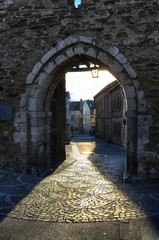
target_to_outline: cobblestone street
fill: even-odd
[[[126,156],[126,152],[118,147],[106,143],[88,136],[76,136],[70,144],[66,146],[67,154],[67,160],[62,163],[53,173],[45,178],[31,177],[24,173],[20,175],[3,171],[0,172],[0,182],[1,186],[0,197],[0,214],[3,215],[21,219],[51,222],[95,222],[121,220],[127,220],[156,215],[159,214],[159,191],[158,184],[147,183],[141,184],[133,184],[123,183],[123,178]]]

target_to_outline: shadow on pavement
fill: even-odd
[[[77,143],[90,143],[94,142],[94,148],[91,148],[90,155],[88,158],[94,166],[101,174],[106,180],[121,192],[122,192],[123,196],[127,198],[127,202],[123,203],[123,200],[117,199],[119,202],[119,210],[120,208],[120,204],[125,207],[125,209],[129,208],[130,203],[141,212],[141,217],[145,216],[148,217],[152,224],[159,233],[159,220],[157,214],[159,214],[159,185],[151,183],[123,183],[123,170],[125,166],[126,152],[122,149],[113,145],[109,144],[97,139],[84,135],[86,136],[78,136],[74,137],[73,141]],[[0,171],[0,221],[2,221],[18,203],[31,193],[34,189],[44,178],[28,175],[24,173],[20,175],[15,173],[11,172]],[[78,144],[79,151],[82,151],[82,145]],[[126,219],[131,221],[131,216]],[[84,154],[87,152],[83,149]],[[56,173],[58,175],[58,168]],[[111,159],[108,157],[111,156]],[[100,162],[102,159],[102,163]],[[114,209],[115,212],[115,206]]]
[[[4,171],[0,170],[0,221],[1,221],[13,210],[15,206],[31,192],[34,188],[36,186],[45,178],[30,175],[26,173],[19,174],[12,171]]]
[[[129,203],[125,203],[125,208],[129,208],[129,204],[131,204],[135,207],[141,212],[141,216],[137,216],[137,218],[147,217],[159,234],[159,183],[152,183],[146,182],[142,183],[130,182],[124,183],[123,178],[125,169],[126,155],[126,151],[119,147],[111,144],[107,144],[107,143],[103,141],[87,135],[76,135],[73,140],[74,142],[78,143],[90,142],[88,143],[94,142],[94,148],[95,149],[91,148],[90,155],[88,158],[94,165],[104,178],[109,181],[113,186],[114,184],[118,189],[129,201]],[[103,171],[103,163],[106,167],[106,171]],[[78,149],[82,151],[80,148],[81,145],[79,144]],[[102,164],[100,164],[101,158],[102,160]],[[112,157],[110,162],[109,157]],[[132,219],[128,217],[127,220]]]

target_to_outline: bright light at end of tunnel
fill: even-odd
[[[116,79],[112,74],[107,71],[99,71],[99,78],[93,78],[90,71],[86,72],[68,72],[66,75],[66,91],[69,91],[71,96],[71,100],[77,100],[84,99],[82,100],[90,99],[90,100],[100,91],[107,85]]]

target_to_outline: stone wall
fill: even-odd
[[[84,36],[83,39],[87,45],[93,46],[93,41],[89,42],[89,38],[95,39],[99,49],[104,49],[104,46],[112,46],[116,47],[120,53],[116,52],[110,54],[112,61],[108,68],[117,77],[115,69],[121,69],[121,64],[129,73],[130,80],[126,75],[118,77],[121,86],[130,98],[136,99],[128,102],[130,102],[128,109],[132,109],[135,104],[136,117],[134,118],[129,115],[128,135],[137,136],[136,141],[136,147],[137,171],[138,177],[159,177],[159,115],[159,65],[158,61],[159,51],[159,34],[158,30],[159,18],[159,1],[119,0],[102,0],[94,1],[83,0],[79,8],[75,9],[71,1],[31,0],[8,0],[2,1],[0,1],[0,102],[12,104],[14,112],[13,120],[7,121],[0,121],[0,150],[1,166],[7,166],[22,168],[26,166],[27,157],[25,157],[27,149],[24,149],[28,140],[28,130],[30,126],[28,119],[26,105],[26,96],[32,87],[31,78],[42,66],[42,57],[51,49],[55,48],[58,53],[65,47],[60,44],[60,42],[70,36]],[[130,142],[128,149],[135,152],[134,146]],[[24,154],[24,158],[18,156],[23,147]],[[69,67],[71,60],[65,66],[66,71]],[[136,130],[131,129],[133,125],[138,127]],[[26,85],[26,79],[31,83]],[[22,144],[21,139],[27,139]],[[115,59],[118,63],[114,63],[113,56]],[[79,51],[77,55],[81,55]]]

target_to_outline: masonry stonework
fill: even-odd
[[[12,104],[14,113],[13,120],[0,121],[0,167],[13,167],[20,170],[28,166],[32,167],[37,164],[37,158],[43,159],[43,153],[49,163],[51,156],[50,123],[55,115],[51,112],[50,105],[54,93],[67,72],[76,64],[89,61],[106,68],[116,77],[127,99],[128,139],[128,154],[127,158],[128,176],[147,179],[152,178],[159,178],[159,72],[159,32],[158,28],[159,20],[159,1],[115,0],[110,1],[104,0],[94,1],[83,0],[78,8],[74,8],[73,1],[35,0],[6,0],[0,2],[0,102]]]

